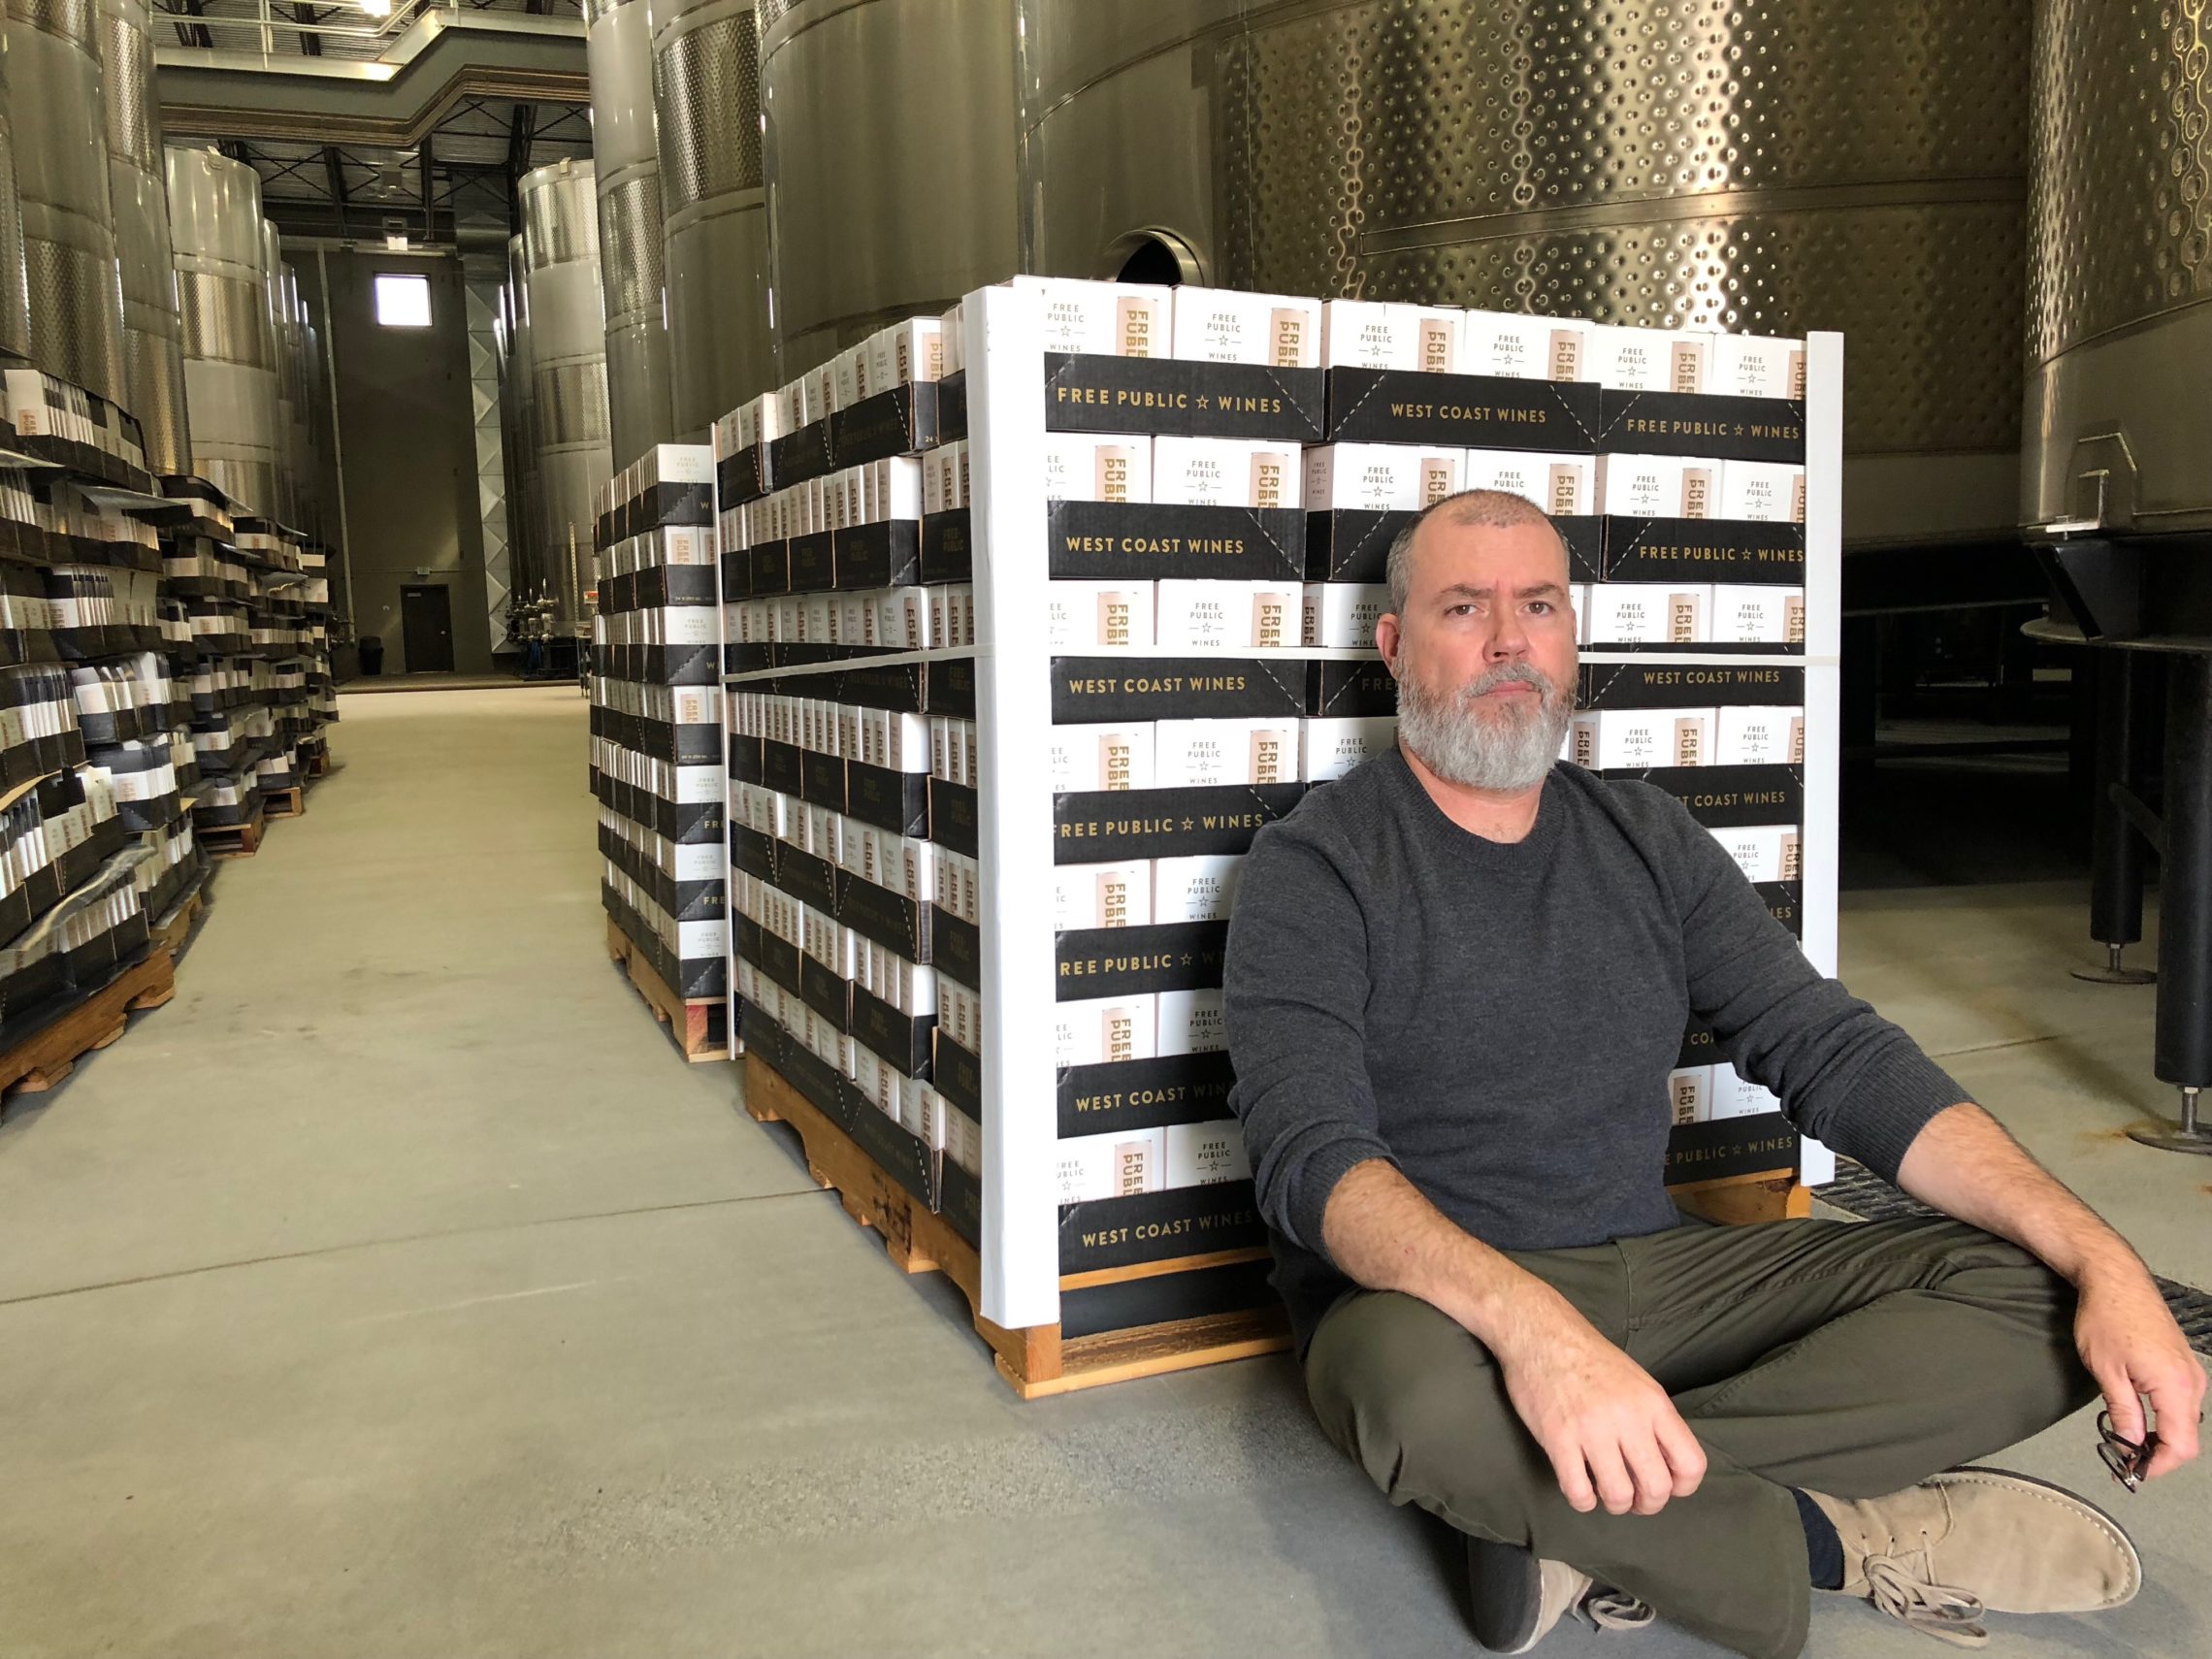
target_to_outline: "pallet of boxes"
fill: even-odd
[[[250,857],[259,851],[273,804],[279,813],[293,805],[298,779],[286,730],[279,726],[279,662],[294,651],[303,626],[290,614],[302,576],[291,538],[269,521],[238,515],[221,493],[199,479],[164,480],[173,506],[164,537],[163,595],[180,609],[190,670],[190,737],[199,773],[192,818],[204,844],[217,858]]]
[[[247,607],[248,639],[258,709],[252,783],[266,819],[300,816],[305,810],[305,771],[300,749],[314,730],[306,679],[311,630],[304,598],[303,535],[268,521],[248,520],[239,525],[236,547],[247,563],[253,585]]]
[[[252,590],[247,567],[233,546],[236,530],[230,501],[211,483],[188,476],[161,480],[169,509],[162,519],[162,578],[158,603],[165,647],[179,695],[171,736],[180,795],[196,833],[228,844],[242,843],[250,832],[257,846],[259,830],[238,798],[227,772],[211,767],[204,777],[200,759],[205,751],[229,745],[227,714],[244,695],[244,674],[224,653],[244,643],[242,609]]]
[[[884,334],[720,423],[716,439],[728,653],[732,968],[751,1111],[797,1124],[813,1166],[910,1266],[940,1266],[961,1285],[1007,1379],[1030,1396],[1264,1350],[1285,1341],[1229,1092],[1220,977],[1240,862],[1257,830],[1394,739],[1395,687],[1373,646],[1390,543],[1424,504],[1467,487],[1512,490],[1553,512],[1568,545],[1584,658],[1568,759],[1674,792],[1729,849],[1821,967],[1834,968],[1841,342],[1631,328],[1390,304],[1022,278]],[[1829,1163],[1693,1029],[1674,1079],[1673,1179],[1685,1200],[1730,1218],[1799,1210]]]
[[[701,1061],[730,1058],[727,985],[725,801],[727,790],[722,711],[721,608],[710,450],[704,445],[660,445],[613,477],[598,503],[593,671],[590,708],[593,791],[599,805],[608,948],[688,1059]]]
[[[327,774],[332,764],[328,729],[339,717],[330,637],[331,605],[327,547],[309,539],[301,544],[299,562],[301,580],[298,589],[301,618],[300,660],[304,689],[305,724],[297,739],[296,752],[303,784]]]
[[[173,957],[151,938],[151,924],[183,901],[200,866],[178,774],[175,737],[180,704],[159,606],[160,537],[147,517],[162,511],[135,424],[114,406],[35,370],[8,369],[0,432],[0,1090],[33,1093],[57,1084],[84,1055],[120,1037],[131,1010],[157,1006],[173,996]]]

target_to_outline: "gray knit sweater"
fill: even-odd
[[[1391,1160],[1448,1217],[1492,1248],[1514,1252],[1582,1247],[1680,1224],[1662,1179],[1671,1120],[1667,1085],[1693,1015],[1711,1024],[1724,1057],[1777,1093],[1797,1126],[1891,1179],[1922,1124],[1966,1094],[1901,1030],[1814,970],[1714,839],[1665,793],[1561,764],[1546,783],[1535,830],[1519,844],[1495,844],[1452,825],[1394,751],[1314,792],[1285,820],[1259,833],[1244,871],[1231,924],[1225,980],[1234,1097],[1301,1350],[1347,1281],[1326,1258],[1320,1225],[1329,1194],[1345,1172],[1370,1157]]]

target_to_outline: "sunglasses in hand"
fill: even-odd
[[[2147,1430],[2141,1443],[2130,1441],[2116,1433],[2109,1412],[2101,1412],[2096,1421],[2099,1436],[2098,1455],[2118,1482],[2131,1494],[2140,1489],[2145,1470],[2159,1449],[2160,1440],[2155,1430]]]

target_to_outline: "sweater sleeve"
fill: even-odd
[[[1325,1260],[1321,1219],[1336,1183],[1352,1167],[1371,1158],[1396,1162],[1379,1133],[1376,1104],[1365,1064],[1364,1017],[1370,989],[1365,920],[1344,874],[1321,845],[1293,821],[1262,831],[1246,862],[1233,910],[1224,974],[1226,1033],[1236,1079],[1231,1104],[1243,1126],[1261,1215],[1279,1232]]]
[[[1680,909],[1687,988],[1693,1012],[1711,1025],[1722,1050],[1741,1073],[1779,1095],[1786,1115],[1800,1129],[1894,1182],[1906,1151],[1931,1117],[1969,1097],[1905,1032],[1814,968],[1719,843],[1677,802],[1668,799],[1675,847],[1668,864]]]

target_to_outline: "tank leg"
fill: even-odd
[[[2092,837],[2091,933],[2109,953],[2105,967],[2072,969],[2073,977],[2098,984],[2142,985],[2156,981],[2155,972],[2123,965],[2124,949],[2141,940],[2146,848],[2138,831],[2112,795],[2115,788],[2134,789],[2139,775],[2137,761],[2149,721],[2143,680],[2149,669],[2143,653],[2116,648],[2092,648],[2098,701]]]
[[[2136,1141],[2163,1150],[2212,1155],[2212,1136],[2198,1120],[2199,1090],[2212,1081],[2212,655],[2191,654],[2171,657],[2168,667],[2163,821],[2166,844],[2162,875],[2160,960],[2162,980],[2158,1002],[2155,1047],[2156,1076],[2181,1089],[2181,1120],[2178,1126],[2130,1131]]]

